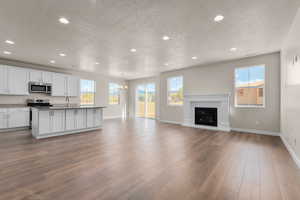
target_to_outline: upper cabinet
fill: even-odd
[[[0,94],[8,94],[8,87],[7,72],[7,66],[1,65],[0,66]]]
[[[52,96],[67,96],[67,84],[66,75],[57,73],[53,73],[53,77],[52,90]]]
[[[9,92],[8,93],[12,95],[29,95],[28,88],[29,75],[28,70],[24,69],[25,68],[12,67],[8,67],[8,88]]]
[[[29,75],[28,70],[27,70],[23,68],[0,65],[0,94],[15,95],[29,95],[28,88]]]
[[[67,76],[67,96],[73,97],[77,97],[79,93],[79,78],[74,76]]]
[[[53,79],[52,81],[52,73],[50,72],[42,71],[34,70],[30,70],[30,81],[33,82],[51,83],[52,83]]]
[[[78,77],[73,76],[59,73],[55,73],[44,71],[15,67],[3,65],[0,65],[0,95],[29,95],[28,87],[29,82],[35,82],[48,83],[52,84],[52,96],[59,96],[63,97],[67,96],[71,97],[75,97],[79,96],[80,80]]]

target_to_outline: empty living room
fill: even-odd
[[[22,0],[2,0],[0,6],[0,200],[300,200],[300,0],[294,0]]]

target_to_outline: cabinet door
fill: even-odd
[[[30,72],[30,81],[33,82],[43,82],[42,73],[42,71],[34,70],[30,70],[29,74]]]
[[[8,87],[7,72],[7,66],[1,65],[0,66],[0,94],[7,94],[8,92]]]
[[[69,109],[67,110],[66,111],[66,130],[74,130],[76,128],[75,121],[75,109]]]
[[[8,128],[12,128],[23,127],[29,126],[29,108],[11,108],[9,109],[8,110]]]
[[[68,76],[67,80],[68,80],[67,84],[68,92],[67,90],[67,95],[71,97],[75,97],[78,96],[79,90],[79,78],[72,76]]]
[[[51,132],[63,132],[65,128],[65,111],[63,110],[55,110],[51,111],[52,113],[52,118],[51,116],[52,120],[51,120],[52,122],[52,127]]]
[[[90,109],[92,108],[88,109],[87,110],[87,128],[91,128],[94,127],[94,109]]]
[[[28,95],[28,87],[29,73],[26,69],[14,67],[8,67],[8,82],[9,94],[16,95]]]
[[[52,92],[52,96],[64,96],[68,95],[66,93],[66,76],[62,74],[60,74],[54,73],[53,75]]]
[[[50,117],[50,111],[46,110],[45,111],[41,110],[40,112],[39,110],[39,134],[46,134],[51,133],[50,122],[51,124]]]
[[[53,81],[52,72],[42,72],[43,82],[46,83],[53,83]]]
[[[97,108],[95,109],[94,110],[94,117],[95,121],[94,124],[95,122],[95,127],[98,127],[102,125],[102,109],[101,108]]]
[[[7,116],[7,110],[5,109],[0,109],[0,129],[4,129],[8,127],[8,123],[7,118],[8,114]]]
[[[76,129],[83,129],[87,127],[86,122],[86,109],[79,109],[75,111],[77,112],[76,115],[75,113]]]

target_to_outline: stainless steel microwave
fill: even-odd
[[[51,94],[52,90],[52,85],[48,83],[33,82],[29,82],[29,92],[32,93],[40,93]]]

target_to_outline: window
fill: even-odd
[[[265,101],[265,66],[263,65],[258,65],[260,66],[245,67],[241,68],[237,68],[235,71],[235,103],[236,107],[264,107]]]
[[[183,103],[183,77],[181,76],[177,76],[179,77],[172,77],[168,78],[167,82],[168,88],[168,94],[167,92],[168,98],[168,105],[182,105]]]
[[[109,83],[109,104],[112,105],[120,104],[120,88],[121,86],[119,84],[115,83]]]
[[[96,90],[95,85],[96,85],[94,80],[85,80],[81,79],[80,82],[80,97],[81,105],[93,105],[95,102],[95,94]]]

